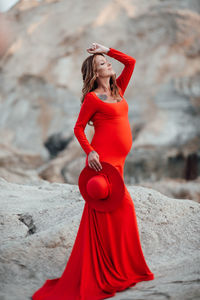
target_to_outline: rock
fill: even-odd
[[[200,138],[196,138],[189,143],[181,147],[176,146],[169,148],[170,147],[160,146],[159,148],[154,145],[143,145],[143,147],[137,146],[133,143],[133,146],[126,160],[124,170],[126,181],[127,183],[132,184],[145,182],[154,182],[162,180],[166,178],[170,178],[176,180],[184,179],[189,181],[194,180],[198,178],[200,173],[200,151],[199,147],[200,143]],[[167,186],[167,180],[166,183]]]
[[[200,177],[199,177],[195,180],[188,181],[183,179],[179,179],[173,180],[169,178],[165,178],[160,180],[156,182],[140,182],[139,186],[142,186],[152,188],[156,190],[169,197],[179,199],[189,199],[197,202],[200,203]]]
[[[30,151],[24,151],[15,147],[8,143],[0,143],[0,176],[10,182],[21,183],[26,183],[36,181],[40,181],[40,177],[38,175],[37,169],[40,165],[45,163],[45,160],[39,154],[33,153]]]
[[[38,174],[41,178],[49,181],[50,182],[55,182],[66,183],[77,184],[77,179],[81,171],[84,166],[85,159],[82,154],[83,150],[82,151],[81,147],[77,147],[77,140],[73,139],[66,149],[58,154],[57,156],[41,166],[38,170]]]
[[[126,92],[126,97],[129,104],[129,117],[134,131],[134,147],[144,150],[147,145],[155,147],[156,154],[161,146],[167,151],[173,147],[183,147],[199,136],[199,110],[198,106],[199,92],[199,71],[196,67],[199,57],[199,14],[200,8],[198,0],[193,0],[190,4],[186,1],[168,3],[152,2],[144,2],[140,4],[140,9],[133,3],[126,4],[122,0],[108,6],[108,10],[103,12],[97,19],[99,8],[86,6],[87,18],[81,19],[81,30],[78,16],[82,16],[83,10],[82,4],[78,5],[74,14],[78,18],[65,17],[70,5],[70,10],[73,16],[73,9],[68,1],[58,1],[50,3],[46,1],[39,2],[31,1],[28,5],[21,1],[7,13],[15,30],[17,37],[3,58],[0,73],[1,81],[0,107],[1,115],[0,121],[1,129],[0,136],[3,140],[9,131],[10,141],[16,148],[34,152],[47,160],[47,153],[45,147],[53,137],[60,135],[65,136],[56,147],[49,147],[51,155],[57,155],[58,149],[62,150],[72,136],[73,128],[80,105],[76,95],[80,95],[79,79],[81,79],[80,66],[87,52],[83,50],[87,41],[91,40],[93,35],[104,36],[104,29],[114,33],[109,38],[109,44],[113,47],[133,55],[137,61],[133,76]],[[112,19],[107,23],[107,15],[110,11],[124,22],[116,23],[116,18]],[[113,64],[118,72],[122,67],[114,60]],[[88,22],[94,23],[93,31],[88,31]],[[52,178],[58,178],[62,181],[62,174],[52,174]],[[199,175],[189,173],[188,179],[195,178]],[[41,42],[35,48],[35,42],[38,38]],[[48,11],[52,5],[53,9],[49,16]],[[69,166],[64,165],[63,169],[68,170]],[[64,180],[74,180],[68,176]],[[189,155],[198,155],[193,152]],[[51,35],[45,34],[51,31]],[[119,42],[119,32],[121,38]],[[179,171],[181,173],[182,164]],[[10,80],[6,81],[9,76]]]
[[[102,0],[100,6],[96,6],[80,1],[74,7],[68,0],[56,1],[19,1],[7,14],[10,21],[10,26],[15,29],[15,39],[1,60],[0,77],[0,138],[4,140],[9,132],[10,141],[12,145],[25,151],[32,151],[47,160],[48,154],[44,144],[54,136],[61,135],[64,139],[64,145],[73,135],[73,128],[80,108],[80,104],[82,80],[80,71],[82,62],[88,54],[86,49],[96,36],[104,40],[105,45],[118,49],[136,58],[136,64],[133,75],[125,93],[125,97],[129,105],[129,118],[133,132],[133,148],[127,163],[132,162],[132,151],[134,156],[136,147],[146,154],[148,159],[153,159],[152,164],[157,166],[158,158],[144,151],[150,146],[159,157],[161,150],[165,159],[170,149],[175,148],[176,152],[192,143],[196,143],[196,148],[186,155],[174,157],[177,177],[182,176],[187,157],[192,157],[192,162],[188,158],[187,179],[196,179],[200,174],[195,170],[194,162],[199,156],[199,136],[200,132],[199,103],[200,91],[199,87],[200,35],[200,0],[164,1],[127,1],[120,0],[108,4],[106,0]],[[64,169],[67,175],[70,165],[59,166],[55,170],[56,174],[50,176],[63,182],[63,175],[57,171]],[[124,66],[110,57],[114,69],[118,75]],[[58,155],[58,149],[64,149],[61,138],[59,147],[50,150],[53,154]],[[153,175],[151,179],[163,176],[158,166],[158,173]],[[64,180],[72,181],[75,176],[64,175]],[[146,169],[141,175],[141,179],[145,178]],[[151,165],[146,172],[151,174]],[[140,165],[140,154],[138,158],[137,165]],[[109,37],[104,33],[110,32]],[[147,164],[143,159],[142,164]]]
[[[8,300],[26,300],[43,284],[46,279],[55,278],[61,275],[65,267],[72,249],[78,229],[85,202],[81,196],[77,185],[51,183],[44,181],[27,185],[14,184],[1,179],[0,184],[1,197],[0,202],[1,209],[0,216],[0,271],[0,279],[1,283],[0,292],[1,299]],[[136,212],[143,251],[148,264],[155,275],[154,281],[142,282],[123,292],[117,293],[113,299],[156,299],[161,300],[167,298],[176,300],[197,299],[200,295],[199,289],[200,245],[200,221],[199,217],[200,211],[200,204],[186,199],[176,200],[165,196],[159,192],[149,188],[134,186],[127,186],[133,200]]]

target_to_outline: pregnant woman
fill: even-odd
[[[100,212],[92,209],[86,201],[73,248],[61,278],[48,279],[40,289],[32,296],[32,300],[98,300],[112,297],[116,293],[134,285],[141,281],[154,280],[154,275],[149,268],[145,260],[142,249],[139,234],[134,204],[126,187],[121,207],[109,212]],[[124,179],[123,173],[125,160],[132,146],[132,135],[128,117],[128,104],[124,97],[124,93],[132,75],[136,61],[133,57],[127,55],[115,49],[106,47],[96,43],[86,50],[92,55],[85,59],[82,65],[83,85],[82,105],[74,129],[74,133],[86,155],[85,166],[89,166],[97,172],[102,169],[101,161],[107,162],[116,168]],[[124,64],[123,71],[117,78],[110,62],[106,59],[105,54],[116,59]],[[87,124],[91,125],[92,120],[95,131],[91,143],[87,140],[84,130]]]

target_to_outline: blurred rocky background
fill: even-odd
[[[100,0],[97,5],[90,1],[48,0],[44,1],[22,0],[3,13],[12,28],[12,40],[1,58],[0,73],[0,176],[10,182],[25,183],[41,178],[53,182],[77,184],[78,176],[85,163],[85,154],[74,135],[73,130],[80,108],[82,81],[80,68],[83,61],[89,54],[85,49],[94,41],[115,48],[136,58],[136,66],[125,95],[129,105],[129,115],[133,136],[133,146],[126,160],[124,172],[126,183],[144,185],[155,187],[166,194],[178,198],[189,198],[200,202],[200,79],[200,0],[167,1],[151,0],[119,0],[114,1]],[[122,70],[124,65],[109,57],[118,75]],[[94,132],[92,126],[86,126],[86,136],[91,141]]]

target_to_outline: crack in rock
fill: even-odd
[[[28,231],[27,234],[30,235],[35,233],[36,231],[36,227],[33,221],[33,219],[31,215],[26,213],[24,214],[18,214],[19,218],[19,220],[23,223],[28,227]]]

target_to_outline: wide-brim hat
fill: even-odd
[[[87,165],[81,172],[79,176],[78,183],[80,192],[84,199],[89,205],[92,208],[98,211],[103,212],[109,212],[114,210],[118,208],[122,203],[123,197],[125,192],[125,188],[123,179],[121,175],[117,169],[112,165],[106,162],[101,161],[102,169],[99,171],[97,171]]]

